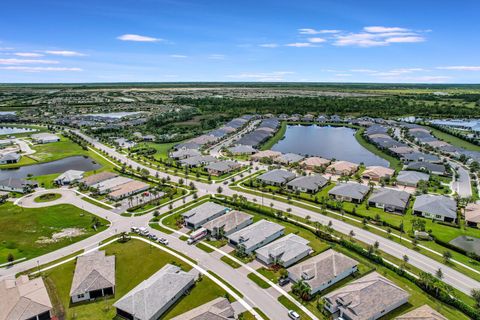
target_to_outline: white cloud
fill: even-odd
[[[370,33],[379,33],[398,32],[406,32],[410,30],[403,28],[399,27],[395,27],[375,26],[367,26],[369,27],[364,27],[363,30]]]
[[[297,31],[301,34],[311,35],[322,34],[333,34],[342,32],[340,30],[328,29],[318,30],[310,28],[302,28]]]
[[[369,69],[353,69],[349,70],[350,72],[365,73],[374,73],[378,72],[377,70]]]
[[[480,66],[445,66],[443,67],[437,67],[437,69],[448,70],[466,71],[480,71]]]
[[[242,73],[235,75],[227,75],[228,78],[239,79],[247,79],[255,81],[263,81],[261,82],[270,81],[284,81],[286,75],[293,74],[293,72],[287,71],[275,71],[277,72],[257,73]]]
[[[221,54],[212,54],[208,56],[208,59],[217,60],[223,60],[225,59],[225,55]]]
[[[17,66],[10,66],[6,67],[0,67],[0,69],[5,70],[9,70],[25,72],[40,72],[44,71],[51,72],[58,72],[73,71],[77,72],[80,71],[84,71],[80,68],[62,67],[37,67]]]
[[[348,77],[352,76],[352,74],[344,73],[339,73],[334,75],[337,77]]]
[[[139,35],[133,34],[123,34],[125,35],[118,36],[117,39],[120,40],[124,41],[143,42],[156,42],[163,41],[163,39],[152,37]]]
[[[172,58],[178,58],[180,59],[189,57],[186,55],[177,54],[173,54],[169,56]]]
[[[312,47],[312,43],[306,42],[295,42],[297,43],[292,43],[286,44],[286,46],[291,47]]]
[[[45,55],[40,53],[26,52],[18,52],[13,54],[16,56],[23,57],[41,57]]]
[[[308,38],[308,41],[312,43],[321,43],[326,42],[326,40],[322,38],[316,37],[311,37],[313,38]]]
[[[391,43],[412,43],[421,42],[425,41],[425,38],[418,36],[405,36],[403,37],[396,37],[388,38],[387,37],[386,42]]]
[[[44,52],[51,55],[63,56],[67,57],[78,56],[85,56],[85,54],[79,52],[66,50],[48,50]]]
[[[6,59],[0,59],[0,65],[13,65],[32,64],[57,64],[60,62],[52,60],[31,59],[20,59],[12,58],[8,58]]]
[[[354,33],[346,35],[338,36],[333,45],[340,46],[355,46],[364,47],[383,46],[388,45],[388,43],[372,34],[368,33]]]
[[[279,46],[278,44],[274,43],[264,43],[266,44],[262,44],[258,45],[261,47],[268,48],[275,48]]]

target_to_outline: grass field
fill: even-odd
[[[97,232],[91,227],[93,215],[71,205],[58,205],[49,207],[32,209],[20,207],[8,202],[0,206],[0,263],[5,263],[10,252],[16,260],[23,257],[30,258],[42,255],[86,238]],[[83,230],[84,234],[72,238],[68,237],[63,238],[56,242],[42,244],[37,242],[41,237],[51,238],[52,234],[59,232],[67,228],[78,228]],[[104,230],[108,222],[100,218],[102,226],[97,231]]]
[[[53,299],[57,316],[62,315],[67,319],[112,319],[115,315],[115,308],[111,305],[141,282],[149,277],[165,265],[171,263],[178,265],[186,272],[192,268],[180,260],[158,249],[138,240],[131,240],[126,243],[113,243],[105,247],[106,255],[115,255],[116,263],[116,292],[114,297],[94,302],[75,305],[71,305],[69,299],[69,293],[74,270],[74,262],[69,262],[43,273],[51,296],[57,299]],[[169,319],[225,294],[224,290],[214,284],[210,279],[203,277],[190,291],[188,295],[183,297],[163,315],[161,319]]]
[[[61,194],[55,193],[45,193],[47,194],[43,194],[35,198],[34,201],[39,203],[46,202],[54,201],[60,198],[61,198]]]
[[[287,127],[287,123],[286,121],[282,121],[281,124],[281,126],[274,136],[272,137],[266,142],[261,146],[260,150],[266,150],[270,149],[280,140],[284,137]]]

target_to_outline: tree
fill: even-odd
[[[375,250],[379,250],[378,249],[380,245],[378,241],[375,241],[373,245]]]
[[[352,230],[350,230],[349,235],[351,241],[354,236],[355,236],[355,232]]]
[[[310,300],[311,296],[310,295],[311,288],[310,287],[304,280],[301,280],[297,282],[292,286],[292,291],[295,295],[299,296],[302,300],[306,301]]]
[[[445,263],[451,262],[450,261],[452,257],[452,255],[450,251],[447,250],[443,252],[443,258]]]
[[[217,189],[217,193],[221,194],[223,191],[223,189],[220,185]]]
[[[11,253],[9,253],[7,257],[7,260],[10,264],[11,262],[12,264],[15,259],[13,254]]]
[[[403,258],[403,260],[405,264],[408,263],[409,259],[410,258],[406,255],[404,255]]]
[[[474,300],[475,300],[476,308],[479,308],[480,310],[480,289],[472,289],[471,291],[471,295]]]
[[[442,279],[443,277],[443,273],[440,267],[436,272],[436,276],[438,279]]]

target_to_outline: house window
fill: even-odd
[[[83,298],[84,298],[84,294],[80,294],[76,296],[78,297],[76,298],[80,298],[78,299]]]

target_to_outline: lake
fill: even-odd
[[[105,118],[109,118],[120,119],[128,116],[143,113],[141,112],[112,112],[110,113],[100,113],[86,114],[87,116],[91,116]]]
[[[358,163],[363,163],[366,165],[372,165],[389,166],[389,162],[382,158],[374,154],[359,144],[354,135],[356,131],[353,128],[310,125],[288,125],[284,138],[274,145],[270,150],[278,151],[285,153],[294,153],[312,156],[318,156],[329,159],[343,160]]]
[[[29,128],[15,127],[0,127],[0,135],[5,135],[16,134],[20,133],[33,132],[37,131],[37,130]]]
[[[93,161],[91,158],[82,156],[74,156],[50,162],[35,164],[12,169],[0,169],[0,180],[9,179],[7,178],[24,179],[30,175],[33,176],[37,176],[60,173],[70,170],[91,171],[101,168],[101,165]]]

